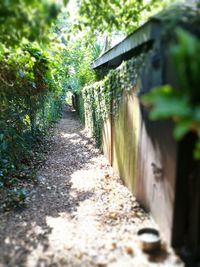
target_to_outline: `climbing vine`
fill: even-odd
[[[140,55],[134,58],[123,63],[118,69],[112,70],[100,81],[84,87],[82,91],[76,97],[84,101],[77,101],[76,109],[84,111],[84,120],[86,125],[91,131],[96,141],[97,146],[100,147],[102,142],[102,130],[103,122],[111,115],[115,118],[118,114],[119,109],[123,94],[128,92],[132,90],[136,84],[138,80],[140,71],[145,58],[145,53],[141,53]]]

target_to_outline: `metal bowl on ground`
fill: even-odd
[[[139,230],[138,233],[137,233],[141,243],[142,249],[144,252],[151,253],[157,252],[160,250],[161,246],[161,240],[160,236],[159,231],[153,228],[143,228]]]

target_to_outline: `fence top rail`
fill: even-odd
[[[122,60],[126,60],[127,54],[133,53],[140,47],[160,37],[160,27],[161,29],[160,21],[156,19],[151,19],[151,20],[145,23],[145,24],[129,35],[123,40],[115,46],[106,52],[91,64],[91,68],[93,69],[106,68],[104,67],[111,68],[115,68],[121,64]]]

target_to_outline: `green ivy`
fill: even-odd
[[[91,131],[96,141],[97,146],[100,147],[102,143],[102,129],[104,121],[112,114],[113,118],[117,117],[121,101],[124,93],[129,91],[133,89],[136,84],[138,80],[140,71],[144,61],[145,55],[146,54],[142,53],[140,55],[130,60],[125,62],[116,70],[112,70],[105,76],[103,80],[84,87],[83,89],[76,97],[84,101],[76,101],[76,108],[81,116],[85,115],[84,116],[84,120],[86,125]],[[84,112],[84,114],[79,112]]]

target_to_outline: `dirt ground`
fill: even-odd
[[[133,196],[117,176],[113,174],[113,170],[99,150],[95,148],[93,142],[86,131],[82,128],[74,111],[67,107],[63,118],[57,125],[53,139],[53,148],[44,166],[39,170],[38,175],[40,181],[39,185],[34,187],[26,201],[27,207],[21,210],[8,212],[0,214],[0,267],[57,267],[61,266],[78,267],[123,267],[184,266],[169,247],[163,245],[163,249],[155,255],[149,255],[142,252],[136,231],[144,226],[155,226],[152,218],[141,209]]]

